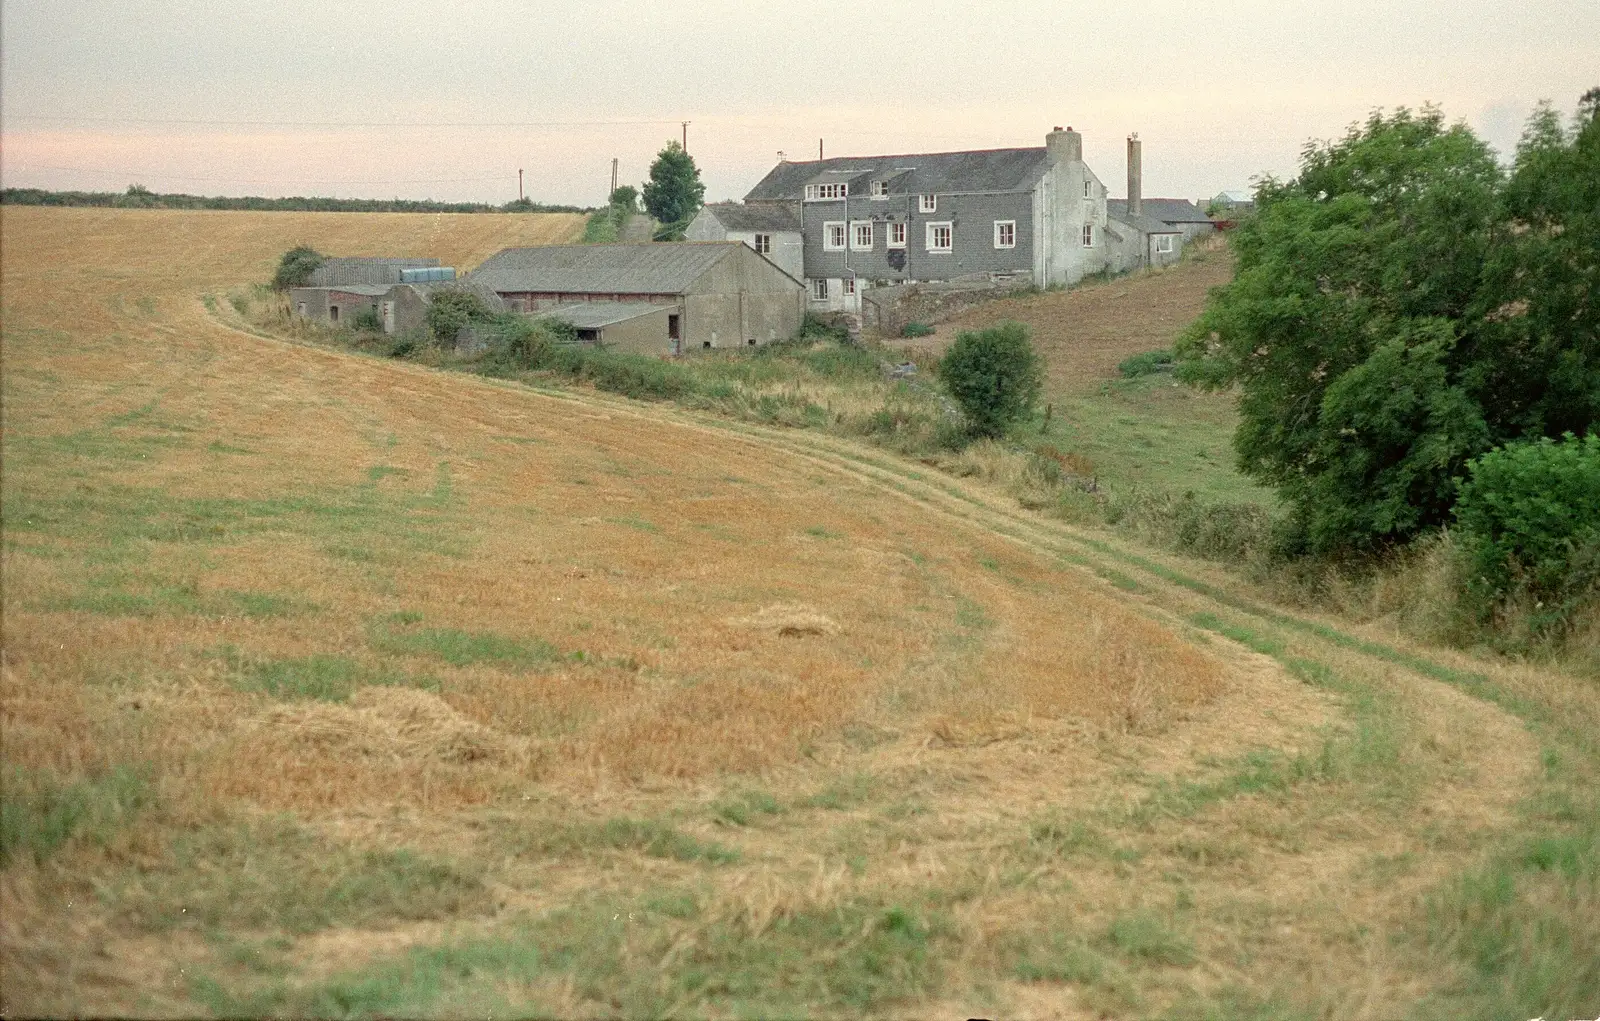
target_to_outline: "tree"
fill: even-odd
[[[644,184],[642,195],[646,211],[663,225],[657,240],[680,240],[688,224],[702,205],[705,189],[693,159],[676,141],[671,141],[661,150],[650,169],[650,180]]]
[[[325,261],[325,257],[314,249],[302,245],[289,250],[282,256],[274,277],[272,286],[278,290],[284,290],[305,285],[314,271]]]
[[[1534,115],[1509,182],[1489,149],[1463,125],[1446,126],[1438,109],[1374,115],[1339,141],[1305,148],[1299,177],[1286,183],[1267,179],[1257,190],[1257,212],[1231,235],[1238,265],[1233,283],[1213,293],[1205,312],[1177,345],[1181,378],[1212,388],[1239,387],[1240,423],[1233,441],[1242,472],[1277,489],[1293,510],[1294,546],[1312,552],[1377,548],[1447,522],[1467,460],[1521,437],[1585,431],[1600,415],[1600,344],[1594,333],[1596,164],[1588,154],[1594,121],[1569,137],[1548,112]]]
[[[636,212],[639,194],[638,190],[630,185],[621,185],[612,192],[607,203],[612,206],[622,208],[630,212]]]
[[[944,387],[966,414],[972,434],[997,438],[1032,412],[1040,396],[1043,380],[1042,365],[1030,342],[1028,328],[1020,323],[1007,321],[986,330],[961,332],[940,362],[939,373]]]

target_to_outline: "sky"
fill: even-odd
[[[1592,0],[1377,0],[1081,3],[1064,0],[886,0],[776,4],[728,0],[404,3],[151,0],[5,0],[0,6],[0,180],[5,186],[120,191],[129,185],[210,195],[318,195],[504,202],[517,197],[519,167],[531,199],[591,206],[604,202],[614,157],[623,183],[640,184],[656,151],[685,132],[711,200],[741,198],[778,160],[837,156],[1040,145],[1054,124],[1082,132],[1086,160],[1116,196],[1125,193],[1124,138],[1137,131],[1143,142],[1144,195],[1197,198],[1244,187],[1261,174],[1291,177],[1307,140],[1333,138],[1374,109],[1435,103],[1507,155],[1540,99],[1570,113],[1584,90],[1600,84],[1600,4]]]

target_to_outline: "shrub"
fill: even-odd
[[[902,327],[901,336],[905,338],[915,338],[929,336],[935,332],[932,326],[925,323],[913,321],[907,323]]]
[[[1584,600],[1593,597],[1600,583],[1600,433],[1578,439],[1569,433],[1559,443],[1546,438],[1502,446],[1471,461],[1455,509],[1461,544],[1473,568],[1469,589],[1481,613],[1517,595],[1535,601],[1535,630],[1545,630],[1564,623]]]
[[[998,437],[1014,424],[1029,415],[1037,404],[1043,384],[1042,365],[1030,342],[1027,326],[1014,322],[1005,322],[986,330],[961,333],[940,363],[941,382],[966,415],[971,430],[975,435]]]
[[[1169,370],[1174,360],[1173,352],[1166,349],[1158,349],[1134,355],[1118,364],[1118,370],[1123,377],[1134,378]]]
[[[304,246],[297,246],[284,254],[281,258],[272,283],[273,288],[280,291],[305,285],[314,271],[325,261],[325,257],[310,247]]]
[[[352,318],[352,326],[358,331],[377,333],[383,332],[383,324],[377,309],[369,307],[361,310]]]
[[[472,291],[456,289],[441,289],[433,293],[426,315],[426,322],[436,340],[444,344],[453,343],[460,330],[471,323],[486,320],[489,314],[480,297]]]
[[[621,185],[612,192],[608,200],[609,206],[618,207],[631,212],[637,209],[639,193],[632,185]]]

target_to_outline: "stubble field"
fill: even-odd
[[[301,242],[338,254],[428,254],[468,267],[505,244],[569,240],[581,217],[257,214],[7,209],[4,214],[4,865],[0,872],[0,1006],[9,1014],[695,1014],[1144,1016],[1212,1011],[1393,1016],[1470,979],[1442,941],[1425,938],[1422,896],[1499,845],[1540,780],[1538,742],[1513,716],[1450,685],[1452,665],[1431,671],[1205,593],[1223,580],[1174,584],[1175,567],[1015,510],[980,487],[934,478],[839,439],[761,428],[585,392],[544,392],[264,339],[226,328],[204,296],[268,276],[279,252]],[[1494,681],[1509,691],[1538,691],[1539,676],[1505,666]],[[1580,719],[1592,702],[1559,693]]]

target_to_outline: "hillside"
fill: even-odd
[[[1456,910],[1456,876],[1517,855],[1530,808],[1583,781],[1551,764],[1594,755],[1571,728],[1600,718],[1599,699],[1522,668],[1385,644],[1388,639],[1261,605],[1221,573],[1028,513],[996,493],[826,434],[776,429],[579,390],[541,390],[265,339],[227,328],[200,296],[266,278],[281,251],[300,242],[336,254],[425,253],[468,267],[502,246],[571,239],[583,217],[200,213],[5,208],[3,237],[5,659],[0,667],[6,818],[0,885],[0,1006],[6,1014],[631,1014],[1147,1016],[1201,1005],[1221,1016],[1324,1012],[1380,1017],[1480,1003],[1481,973],[1459,943],[1482,927],[1562,918],[1574,946],[1599,932],[1557,870],[1523,866],[1530,898]]]

